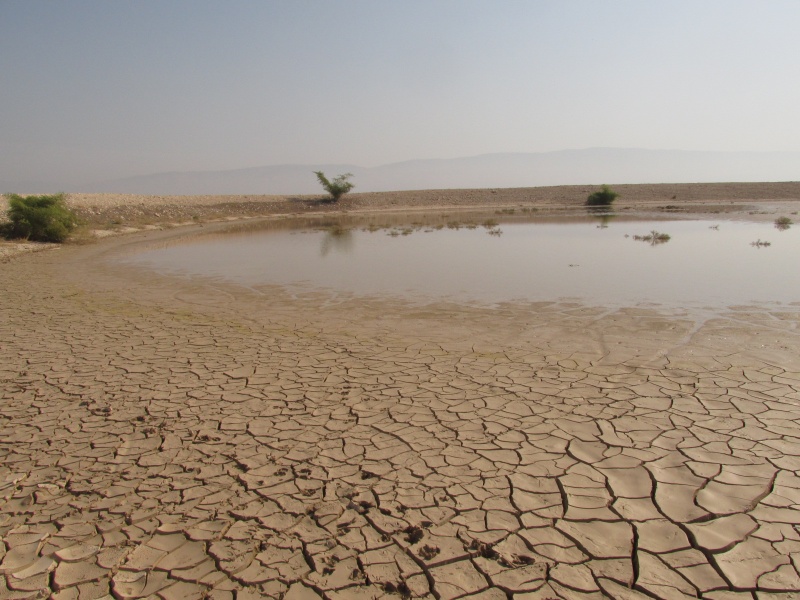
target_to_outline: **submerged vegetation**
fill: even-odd
[[[789,229],[793,222],[789,217],[780,217],[775,220],[774,224],[777,230],[783,231]]]
[[[649,234],[640,236],[641,235],[634,235],[633,239],[637,241],[642,241],[647,242],[651,245],[655,245],[662,244],[667,242],[671,239],[671,235],[653,230]]]
[[[488,219],[481,224],[486,229],[489,234],[494,236],[498,236],[502,235],[502,231],[499,227],[499,225],[497,221],[493,219]]]
[[[7,211],[8,223],[3,225],[3,237],[24,239],[33,241],[63,243],[78,224],[77,216],[66,205],[64,193],[50,195],[28,196],[24,197],[16,194],[6,194],[9,201],[9,207]]]
[[[751,246],[759,248],[763,247],[767,247],[771,246],[771,242],[765,241],[759,239],[751,243]]]

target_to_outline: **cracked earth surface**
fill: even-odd
[[[114,243],[27,255],[0,267],[4,292],[0,328],[0,598],[213,598],[354,599],[387,597],[505,599],[640,598],[795,599],[800,588],[800,307],[729,309],[712,316],[549,303],[488,309],[449,305],[413,306],[390,300],[331,299],[322,294],[291,297],[279,289],[239,290],[208,282],[170,279],[112,267],[102,259]]]

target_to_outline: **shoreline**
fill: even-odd
[[[599,186],[580,185],[524,188],[453,189],[365,193],[352,192],[334,204],[321,195],[292,196],[288,195],[169,196],[98,193],[89,194],[66,193],[67,205],[75,211],[82,224],[72,239],[72,243],[90,243],[98,238],[147,230],[182,227],[187,225],[268,217],[384,212],[423,212],[474,209],[494,210],[523,208],[534,209],[541,214],[578,214],[585,210],[584,199]],[[612,185],[620,194],[612,210],[633,214],[641,212],[669,215],[703,216],[722,215],[766,221],[774,217],[798,212],[794,203],[800,200],[800,182],[774,182],[768,183],[638,184]],[[18,253],[47,249],[50,245],[0,240],[0,262]],[[7,200],[0,195],[0,214],[5,215]]]

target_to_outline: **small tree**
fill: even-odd
[[[593,193],[589,195],[586,201],[586,206],[610,206],[619,195],[615,192],[607,185],[601,185],[601,190]]]
[[[63,242],[77,225],[77,219],[73,212],[66,206],[64,194],[45,195],[24,197],[16,194],[6,194],[9,201],[9,207],[7,215],[10,222],[6,228],[9,237],[29,239],[33,241],[52,242]]]
[[[334,178],[333,181],[329,181],[322,171],[315,171],[318,180],[325,190],[330,194],[331,198],[334,202],[337,201],[345,194],[355,187],[353,183],[348,181],[349,177],[353,177],[353,173],[345,173]]]

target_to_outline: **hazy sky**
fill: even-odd
[[[498,152],[534,152],[602,146],[697,150],[800,150],[800,0],[549,0],[339,0],[184,0],[72,0],[68,1],[0,0],[0,180],[53,179],[87,181],[163,171],[225,169],[288,163],[349,163],[370,166],[417,158],[446,158]]]

